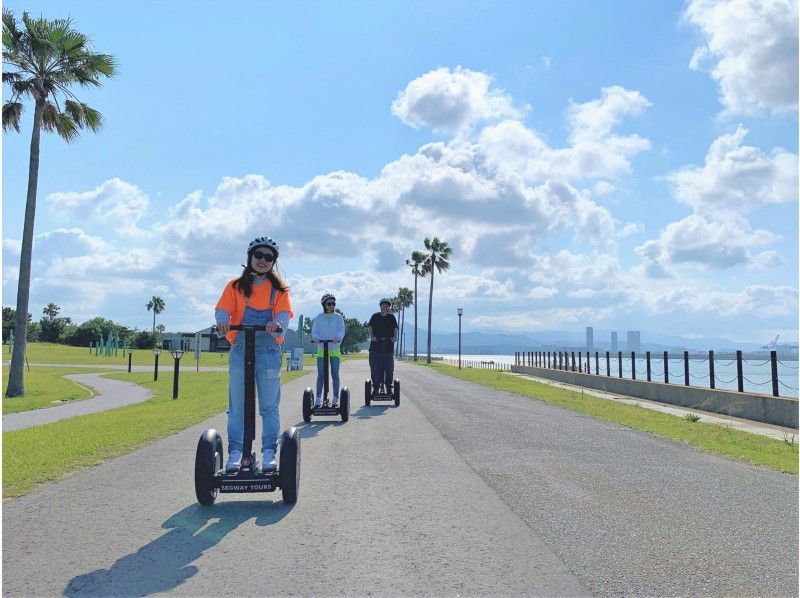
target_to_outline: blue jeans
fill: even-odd
[[[281,369],[281,350],[272,348],[267,349],[257,336],[256,349],[255,376],[257,391],[259,413],[262,419],[262,428],[261,445],[262,449],[276,449],[280,427],[279,405],[281,393],[280,377]],[[243,447],[244,425],[244,347],[237,336],[237,340],[231,348],[229,359],[230,378],[229,382],[228,435],[228,451],[237,450],[241,451]],[[244,336],[241,331],[238,336]]]
[[[333,392],[331,396],[331,400],[338,401],[340,385],[339,369],[340,365],[340,358],[336,357],[329,357],[330,371],[332,379],[332,388]],[[317,366],[318,372],[316,389],[317,389],[316,397],[322,397],[324,381],[324,358],[320,357],[317,357]]]

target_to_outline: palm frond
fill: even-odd
[[[2,16],[3,36],[3,44],[4,48],[14,48],[16,47],[21,36],[14,14],[10,9],[4,8]]]
[[[20,122],[22,113],[24,108],[22,103],[9,101],[3,104],[2,120],[3,122],[3,132],[12,129],[19,134],[20,131]]]
[[[24,80],[20,79],[15,81],[11,84],[11,88],[16,96],[32,95],[33,87],[33,81],[29,79]]]

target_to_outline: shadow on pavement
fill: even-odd
[[[352,414],[355,418],[366,419],[382,415],[388,410],[394,408],[394,405],[383,404],[379,405],[374,405],[367,407],[366,405],[362,405],[356,413]]]
[[[320,416],[321,417],[330,417],[330,419],[321,419],[307,423],[302,421],[294,425],[301,431],[301,441],[317,436],[319,432],[329,427],[337,427],[345,425],[347,423],[341,421],[338,416]],[[334,417],[338,419],[332,419]]]
[[[293,506],[283,503],[278,492],[276,501],[271,503],[262,500],[227,502],[222,501],[209,508],[195,503],[172,516],[161,526],[169,531],[133,553],[120,558],[108,569],[101,569],[77,576],[71,579],[64,591],[65,596],[143,596],[172,590],[197,573],[199,568],[191,564],[207,550],[244,522],[254,518],[257,526],[265,526],[275,524],[288,514]]]

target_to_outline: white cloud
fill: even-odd
[[[476,328],[489,328],[497,330],[520,331],[538,331],[549,330],[559,327],[570,328],[588,321],[595,322],[601,322],[614,313],[613,308],[576,307],[578,308],[559,308],[539,309],[513,313],[504,313],[500,315],[479,315],[470,319],[470,324]]]
[[[636,248],[636,252],[645,258],[649,275],[654,278],[663,278],[668,264],[694,263],[710,269],[725,269],[741,264],[765,265],[769,259],[769,255],[758,258],[751,253],[751,248],[774,242],[777,238],[774,234],[762,229],[752,230],[748,221],[738,214],[731,212],[719,212],[712,215],[693,214],[679,221],[671,223],[666,227],[657,241],[649,241]]]
[[[606,195],[612,193],[616,190],[616,187],[612,184],[606,181],[601,180],[596,183],[593,188],[595,194],[600,195]]]
[[[550,299],[558,295],[559,292],[557,288],[551,287],[538,286],[531,288],[527,295],[530,298],[534,300]]]
[[[492,77],[482,72],[456,67],[455,69],[441,68],[429,72],[410,82],[392,103],[392,113],[406,124],[414,128],[429,127],[437,132],[458,133],[481,121],[508,117],[519,118],[527,111],[527,107],[523,109],[513,108],[512,98],[502,90],[490,89]]]
[[[757,254],[753,256],[748,264],[748,269],[755,270],[761,270],[779,267],[784,264],[784,259],[774,250],[769,250]]]
[[[721,101],[728,113],[750,114],[766,109],[778,112],[797,110],[798,95],[798,4],[796,0],[691,0],[686,6],[683,19],[699,28],[706,42],[696,50],[690,62],[690,69],[709,69],[712,77],[720,85]]]
[[[717,291],[706,288],[673,287],[668,289],[641,295],[641,299],[648,304],[648,311],[654,314],[681,311],[692,313],[708,313],[726,316],[752,316],[758,313],[758,317],[783,316],[796,317],[798,306],[798,289],[790,286],[747,285],[739,292]]]
[[[664,177],[674,186],[676,198],[683,203],[690,205],[698,211],[725,209],[753,209],[771,204],[796,202],[798,198],[798,155],[777,149],[769,156],[764,154],[757,148],[741,144],[748,131],[739,125],[735,132],[721,136],[712,143],[706,155],[704,167],[685,167]]]
[[[611,137],[611,130],[626,117],[630,115],[636,116],[652,105],[639,91],[626,89],[620,86],[610,86],[601,89],[602,97],[585,103],[577,103],[571,102],[568,111],[568,117],[572,130],[570,137],[574,143],[590,140],[598,140]],[[636,140],[624,141],[622,137],[617,139],[624,143],[631,143]]]
[[[613,129],[627,117],[641,114],[651,103],[638,91],[613,86],[601,89],[601,98],[581,104],[572,102],[568,110],[568,119],[570,127],[570,146],[563,148],[551,148],[539,134],[527,128],[520,121],[508,120],[485,128],[480,132],[479,143],[495,168],[512,169],[531,181],[563,180],[572,181],[596,178],[614,178],[631,171],[630,159],[637,154],[650,149],[650,141],[636,134],[623,136],[615,134]],[[605,190],[609,187],[600,186]]]
[[[117,178],[113,178],[103,183],[90,192],[67,192],[53,193],[47,196],[46,200],[55,214],[69,217],[74,215],[81,223],[89,219],[95,219],[113,227],[115,232],[127,237],[136,238],[144,238],[149,234],[138,227],[139,222],[145,215],[149,207],[149,200],[146,194],[137,186]]]

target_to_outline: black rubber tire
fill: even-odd
[[[339,400],[341,421],[346,423],[349,419],[350,397],[349,389],[346,386],[340,390],[340,396]]]
[[[309,423],[311,420],[312,415],[311,411],[314,400],[314,394],[311,388],[306,388],[304,392],[303,399],[302,408],[303,418],[304,422]]]
[[[279,477],[283,501],[289,504],[294,504],[297,500],[299,492],[300,482],[300,465],[301,461],[300,440],[300,433],[299,429],[295,427],[291,427],[283,432],[282,441],[280,449],[279,464]]]
[[[218,432],[213,429],[207,429],[201,436],[198,442],[195,463],[195,489],[198,502],[206,506],[213,505],[218,495],[218,488],[214,488],[214,475],[223,465],[224,459],[222,442]]]
[[[370,406],[371,402],[372,392],[372,388],[371,381],[366,379],[365,384],[365,404],[366,406]]]
[[[393,388],[393,395],[395,406],[399,406],[400,402],[400,384],[399,380],[395,379],[394,381]]]

